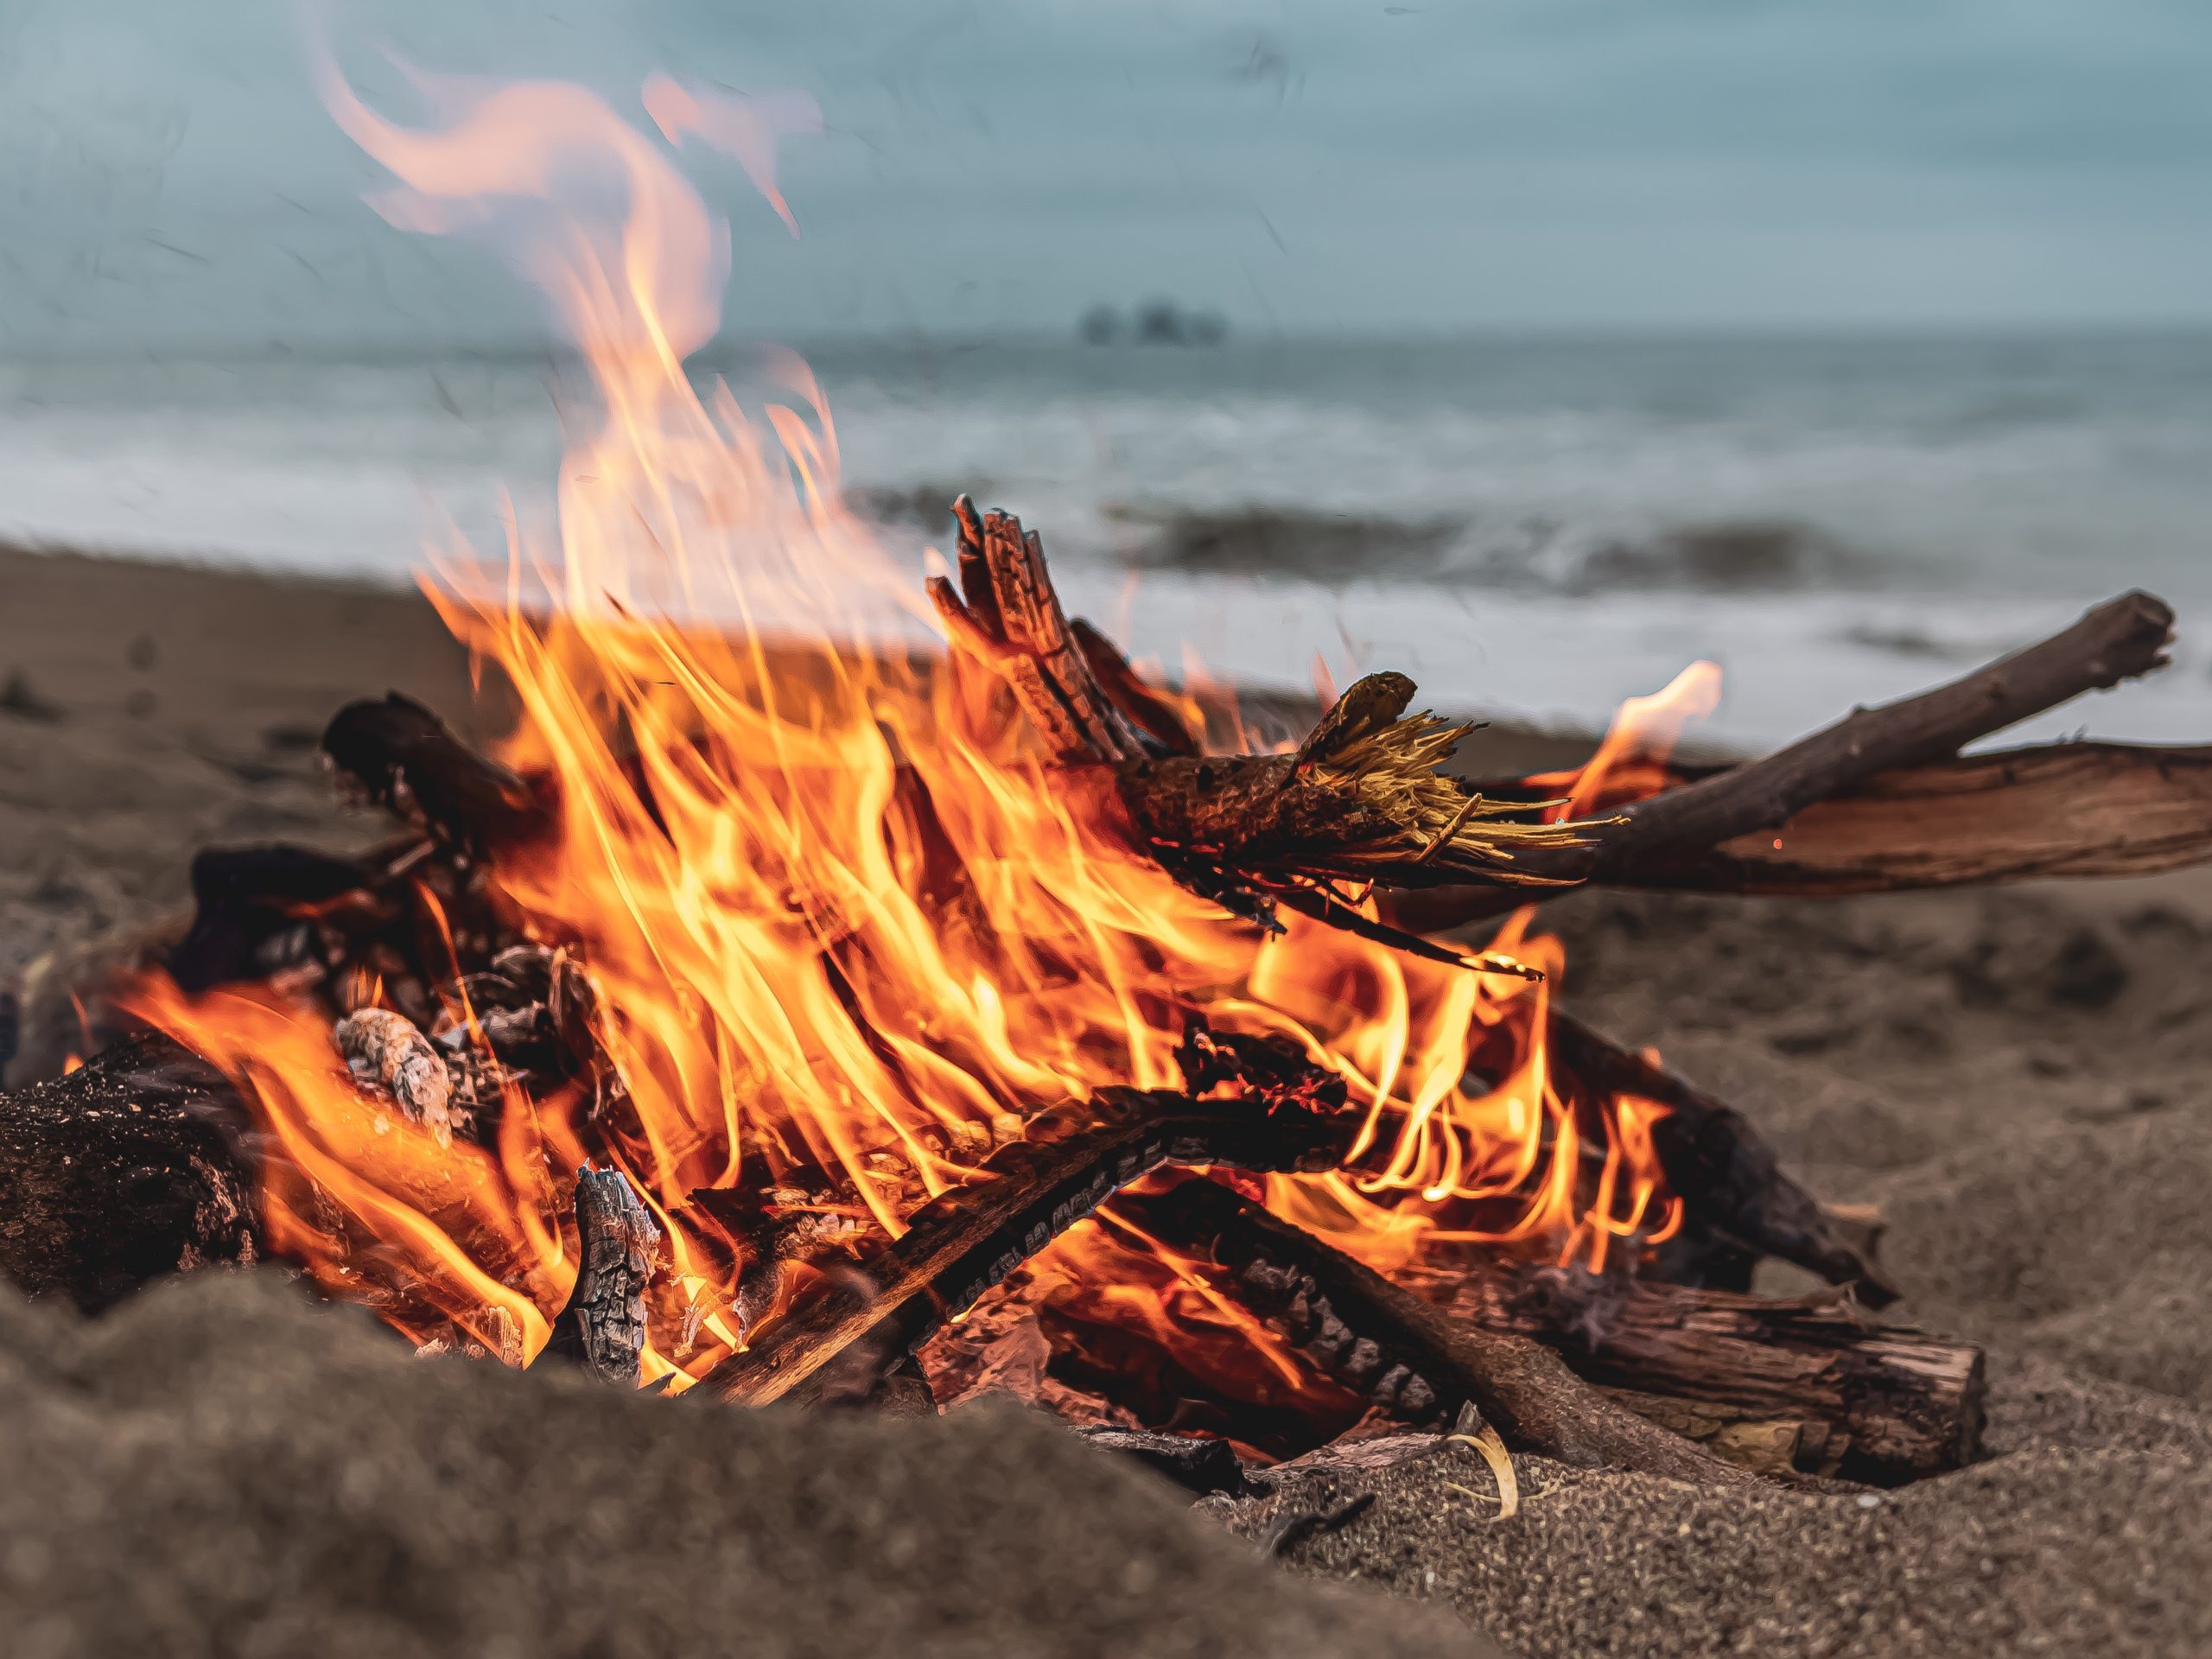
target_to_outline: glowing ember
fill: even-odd
[[[557,800],[557,835],[500,858],[490,878],[518,931],[585,964],[613,1086],[506,1091],[493,1146],[442,1137],[358,1090],[334,1049],[327,1011],[267,987],[188,998],[159,979],[138,988],[136,1008],[241,1080],[276,1145],[265,1197],[274,1247],[421,1338],[457,1325],[498,1352],[511,1325],[534,1357],[576,1273],[563,1218],[568,1175],[588,1160],[628,1172],[667,1236],[671,1269],[658,1281],[645,1375],[702,1374],[765,1313],[741,1294],[756,1249],[712,1195],[777,1191],[795,1169],[840,1176],[850,1204],[814,1206],[826,1226],[898,1232],[915,1202],[967,1178],[996,1126],[1111,1084],[1175,1087],[1174,1051],[1188,1020],[1282,1039],[1345,1077],[1365,1122],[1348,1166],[1320,1179],[1268,1178],[1271,1206],[1387,1269],[1440,1244],[1506,1241],[1600,1266],[1617,1241],[1662,1237],[1680,1217],[1658,1189],[1646,1103],[1562,1101],[1546,1063],[1547,983],[1414,959],[1295,917],[1272,941],[1185,890],[1116,836],[1102,804],[1049,765],[1033,734],[948,671],[921,588],[841,506],[835,432],[803,365],[780,361],[791,402],[748,411],[720,380],[695,386],[683,364],[718,327],[728,233],[651,135],[575,85],[484,86],[417,77],[435,124],[394,126],[327,70],[323,90],[338,122],[400,181],[375,202],[396,226],[435,233],[497,222],[591,368],[598,413],[562,464],[557,541],[516,526],[503,572],[447,549],[426,586],[456,634],[512,681],[523,716],[502,757]],[[1183,1332],[1197,1365],[1217,1342],[1266,1334],[1125,1221],[1071,1235],[1046,1268],[1133,1325]],[[772,179],[775,138],[816,124],[804,99],[748,104],[656,78],[644,96],[664,135],[732,149],[788,221]],[[1618,729],[1600,760],[1652,761],[1712,688],[1710,669]],[[1520,915],[1492,949],[1555,975],[1560,951]],[[1578,808],[1621,797],[1596,770],[1562,782]],[[1277,1391],[1319,1386],[1283,1358]]]

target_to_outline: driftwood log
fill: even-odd
[[[1626,804],[1611,823],[1595,826],[1577,846],[1532,849],[1522,861],[1528,873],[1551,884],[1547,896],[1583,884],[1694,886],[1684,875],[1719,847],[1763,834],[1789,851],[1793,818],[1835,797],[1873,788],[1883,772],[1939,766],[1967,744],[2092,690],[2105,689],[2164,665],[2174,620],[2170,607],[2145,593],[2130,592],[2095,607],[2066,630],[1932,690],[1853,713],[1770,756],[1725,769]],[[1469,887],[1394,900],[1389,910],[1395,925],[1422,931],[1440,931],[1501,914],[1528,897]],[[2077,830],[2089,844],[2044,842],[2033,859],[2059,867],[2076,858],[2094,870],[2104,815],[2077,807]],[[2030,806],[1992,804],[1987,788],[2024,788],[2019,770],[2008,780],[2002,764],[1995,773],[1980,773],[1985,795],[1980,809],[2016,818]],[[2200,828],[2164,855],[2178,864],[2212,852],[2212,838]],[[2020,862],[2020,855],[1983,848],[1958,879],[1979,880],[1975,868]],[[2196,797],[2191,790],[2160,788],[2161,797],[2185,814]],[[2029,768],[2026,785],[2048,790],[2055,775],[2044,768]],[[1853,856],[1861,865],[1880,862],[1881,848],[1862,843]],[[1894,830],[1901,815],[1883,812],[1878,827]],[[2108,774],[2125,768],[2107,754],[2103,767]]]
[[[1334,1167],[1344,1156],[1358,1120],[1356,1114],[1325,1116],[1289,1108],[1268,1112],[1249,1100],[1202,1101],[1172,1093],[1109,1089],[1084,1104],[1051,1109],[1028,1122],[1026,1138],[1001,1147],[984,1162],[989,1179],[938,1195],[907,1217],[907,1230],[872,1261],[825,1279],[817,1294],[763,1328],[747,1350],[722,1359],[702,1381],[704,1392],[747,1405],[811,1397],[809,1382],[849,1348],[860,1350],[870,1368],[887,1369],[900,1361],[945,1318],[961,1312],[1008,1272],[1127,1184],[1166,1162],[1299,1172]]]
[[[29,1294],[65,1296],[89,1313],[106,1307],[152,1279],[214,1262],[251,1263],[263,1255],[251,1175],[241,1149],[245,1113],[233,1087],[211,1066],[165,1038],[146,1037],[119,1043],[61,1078],[0,1096],[0,1274]]]
[[[1510,1445],[1573,1465],[1639,1471],[1710,1487],[1746,1484],[1752,1476],[1631,1411],[1575,1376],[1550,1349],[1531,1338],[1461,1321],[1224,1186],[1196,1179],[1145,1201],[1141,1211],[1148,1230],[1179,1248],[1230,1270],[1255,1311],[1279,1318],[1293,1341],[1323,1369],[1372,1395],[1379,1377],[1395,1380],[1384,1407],[1406,1405],[1409,1390],[1420,1417],[1451,1416],[1470,1401]]]
[[[2107,878],[2154,874],[2212,858],[2212,747],[2169,747],[2076,741],[1992,752],[1878,773],[1854,790],[1822,798],[1790,817],[1779,830],[1738,836],[1692,856],[1637,861],[1612,880],[1618,885],[1763,896],[1825,897],[2054,878]]]
[[[1841,1297],[1782,1300],[1649,1282],[1609,1287],[1555,1273],[1520,1282],[1479,1273],[1452,1287],[1440,1302],[1453,1318],[1543,1342],[1584,1380],[1617,1392],[1635,1411],[1743,1457],[1780,1456],[1785,1467],[1869,1484],[1896,1484],[1963,1466],[1978,1453],[1985,1399],[1984,1359],[1980,1347],[1904,1326],[1875,1324]]]

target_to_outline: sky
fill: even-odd
[[[334,127],[313,92],[304,39],[321,30],[367,98],[398,118],[415,115],[384,48],[435,70],[581,79],[644,121],[638,88],[653,69],[750,92],[802,88],[820,102],[826,130],[786,149],[783,182],[802,232],[796,243],[730,164],[692,168],[734,226],[729,329],[747,336],[1065,332],[1095,302],[1127,307],[1156,294],[1223,312],[1244,334],[2196,326],[2212,317],[2212,4],[2198,0],[379,0],[376,5],[235,0],[12,0],[0,10],[0,351],[340,350],[404,343],[527,347],[543,328],[526,296],[481,249],[402,234],[361,203],[380,174]]]

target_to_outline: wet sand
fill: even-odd
[[[1880,1497],[1702,1497],[1654,1482],[1557,1471],[1524,1459],[1522,1515],[1497,1522],[1486,1471],[1456,1451],[1374,1478],[1379,1501],[1353,1524],[1294,1550],[1292,1566],[1441,1601],[1510,1651],[1541,1656],[1706,1654],[2204,1653],[2212,1643],[2212,884],[2196,874],[2152,882],[1802,905],[1593,895],[1554,907],[1572,950],[1566,989],[1583,1014],[1668,1058],[1751,1113],[1823,1197],[1880,1204],[1891,1222],[1884,1255],[1909,1292],[1904,1316],[1991,1344],[1991,1460],[1967,1471]],[[418,597],[269,577],[0,551],[0,982],[42,950],[141,921],[182,899],[188,860],[200,845],[267,839],[359,845],[381,828],[333,804],[312,752],[319,725],[346,698],[397,687],[472,728],[466,662]],[[190,1321],[231,1316],[188,1295],[166,1303],[163,1422],[193,1420]],[[1010,1515],[1090,1474],[1053,1448],[1032,1472],[994,1467]],[[1487,733],[1469,763],[1491,773],[1563,761],[1573,746],[1523,734]],[[1028,1646],[1000,1623],[995,1648],[949,1629],[934,1651],[1080,1651],[1052,1624]],[[298,1361],[300,1378],[368,1366],[365,1340],[350,1333]],[[1133,1534],[1103,1529],[1082,1557],[1093,1590],[1124,1568]],[[419,1443],[398,1428],[361,1442],[368,1465],[410,1465]],[[685,1486],[667,1497],[741,1532],[745,1505]],[[690,1434],[678,1413],[628,1403],[624,1435]],[[823,1465],[865,1490],[874,1458],[913,1428],[884,1424],[870,1453]],[[424,1567],[397,1546],[387,1577],[359,1589],[365,1607]],[[111,1533],[85,1532],[73,1549],[140,1548],[120,1506]],[[1355,1624],[1315,1624],[1349,1650],[1397,1639]],[[278,1350],[310,1338],[260,1312],[247,1323]],[[963,1427],[914,1459],[964,1457],[983,1431]],[[37,1532],[37,1506],[0,1509],[11,1541]],[[851,1430],[787,1425],[779,1434],[844,1446]],[[1160,1504],[1130,1509],[1129,1529],[1181,1524]],[[283,1526],[283,1510],[242,1499],[251,1525]],[[128,1472],[100,1460],[86,1491]],[[271,1578],[269,1597],[309,1594]]]

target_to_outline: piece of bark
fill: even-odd
[[[426,1130],[442,1144],[449,1143],[454,1131],[452,1111],[453,1080],[445,1061],[429,1038],[404,1016],[378,1007],[358,1008],[340,1020],[333,1030],[333,1041],[358,1081],[375,1086],[391,1098],[406,1119]]]
[[[418,825],[447,846],[467,854],[480,854],[532,840],[546,831],[553,820],[549,807],[530,782],[464,744],[432,710],[398,692],[379,699],[364,699],[345,705],[330,721],[321,740],[323,754],[367,799]]]
[[[1792,1466],[1807,1472],[1889,1486],[1962,1467],[1977,1456],[1984,1419],[1985,1370],[1981,1348],[1905,1326],[1876,1324],[1837,1296],[1784,1300],[1649,1282],[1609,1285],[1553,1272],[1528,1283],[1478,1273],[1452,1287],[1443,1305],[1454,1318],[1541,1341],[1586,1382],[1638,1395],[1630,1408],[1669,1425],[1704,1424],[1703,1439],[1736,1430],[1740,1452],[1779,1445],[1785,1427],[1794,1431]]]
[[[1813,803],[1775,830],[1739,836],[1691,857],[1633,863],[1611,880],[1618,885],[1765,896],[1824,897],[2059,878],[2111,878],[2152,874],[2212,859],[2212,747],[2164,747],[2078,741],[1967,756],[1878,774],[1857,789]]]
[[[1325,1303],[1328,1312],[1315,1319],[1328,1351],[1314,1356],[1325,1367],[1353,1366],[1380,1376],[1398,1369],[1422,1383],[1446,1417],[1471,1401],[1510,1443],[1571,1465],[1635,1471],[1708,1487],[1745,1486],[1755,1478],[1626,1409],[1576,1376],[1550,1349],[1527,1338],[1485,1329],[1454,1319],[1353,1259],[1215,1182],[1193,1179],[1145,1203],[1142,1212],[1157,1236],[1232,1269],[1252,1288],[1255,1264],[1281,1278],[1284,1302]]]
[[[588,1165],[579,1169],[575,1199],[580,1269],[569,1299],[554,1322],[542,1358],[578,1366],[602,1382],[631,1388],[638,1386],[647,1332],[645,1295],[661,1233],[627,1177],[617,1169],[598,1170]]]
[[[1669,1109],[1652,1121],[1649,1132],[1669,1192],[1701,1230],[1757,1255],[1772,1255],[1813,1271],[1834,1283],[1850,1285],[1867,1306],[1882,1306],[1899,1294],[1854,1236],[1782,1170],[1777,1154],[1743,1114],[1666,1068],[1602,1035],[1554,1003],[1549,1014],[1550,1058],[1556,1081],[1586,1116],[1597,1103],[1624,1095],[1653,1102]],[[1601,1137],[1605,1127],[1592,1116],[1587,1128]]]
[[[63,1077],[0,1096],[0,1273],[28,1294],[66,1296],[86,1313],[100,1311],[153,1278],[216,1262],[251,1263],[264,1255],[249,1164],[243,1152],[248,1117],[233,1086],[214,1068],[165,1037],[138,1037],[114,1045]]]
[[[1578,847],[1529,851],[1524,869],[1556,884],[1629,881],[1639,869],[1668,868],[1746,835],[1772,833],[1815,803],[1859,789],[1881,772],[1938,762],[1973,741],[2093,690],[2105,689],[2164,664],[2174,616],[2163,601],[2135,590],[2099,605],[2063,632],[1934,690],[1853,714],[1780,751],[1627,804],[1611,823],[1594,827]],[[1468,887],[1454,893],[1423,895],[1391,904],[1392,920],[1415,931],[1435,931],[1503,913],[1527,896]]]
[[[1268,1111],[1249,1100],[1197,1101],[1185,1095],[1111,1089],[1083,1103],[1052,1109],[1028,1121],[1027,1138],[998,1148],[982,1166],[989,1179],[940,1194],[907,1217],[907,1230],[856,1272],[836,1274],[814,1296],[765,1326],[746,1351],[726,1357],[701,1380],[707,1394],[753,1405],[808,1396],[808,1382],[843,1349],[858,1342],[894,1357],[911,1352],[941,1320],[966,1308],[984,1291],[1122,1187],[1164,1163],[1310,1171],[1336,1166],[1348,1150],[1358,1114],[1325,1117],[1293,1110]]]

